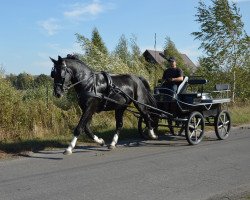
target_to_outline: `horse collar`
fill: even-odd
[[[101,73],[104,77],[106,79],[107,85],[107,93],[110,93],[111,88],[114,86],[113,83],[113,82],[110,75],[108,75],[110,74],[104,71],[101,71]]]

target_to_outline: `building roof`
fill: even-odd
[[[166,62],[166,57],[165,59],[164,53],[163,51],[159,51],[151,50],[147,49],[143,54],[143,55],[148,62],[149,62],[160,64],[164,64],[162,63]],[[186,65],[194,69],[198,68],[197,67],[190,59],[186,54],[180,54],[185,64]]]

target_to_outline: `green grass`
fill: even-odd
[[[5,140],[0,142],[0,151],[5,153],[18,154],[21,152],[30,151],[36,152],[42,150],[50,148],[64,148],[68,145],[72,138],[72,134],[68,132],[68,133],[57,135],[52,135],[46,134],[39,138],[15,139]],[[115,123],[114,112],[106,113],[94,115],[93,125],[92,129],[95,134],[99,137],[103,138],[107,144],[110,143],[115,132]],[[238,105],[230,106],[229,109],[232,119],[233,126],[236,126],[244,124],[250,124],[250,105]],[[130,114],[126,114],[124,118],[124,127],[120,136],[118,140],[135,139],[141,138],[137,130],[137,118]],[[78,140],[80,144],[83,143],[88,143],[93,142],[86,136],[81,136]],[[166,129],[168,132],[168,128],[164,128],[164,133]],[[208,128],[214,129],[210,127]]]

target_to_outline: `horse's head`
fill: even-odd
[[[59,98],[63,96],[64,92],[67,91],[68,87],[71,83],[72,76],[72,72],[70,68],[68,66],[67,68],[66,59],[64,59],[59,56],[58,55],[58,60],[57,60],[50,58],[53,63],[54,63],[54,67],[53,67],[51,72],[51,76],[54,80],[54,95]]]

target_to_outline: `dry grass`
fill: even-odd
[[[233,106],[230,106],[229,110],[232,118],[232,122],[233,126],[236,126],[244,124],[250,124],[250,104],[237,104]]]

